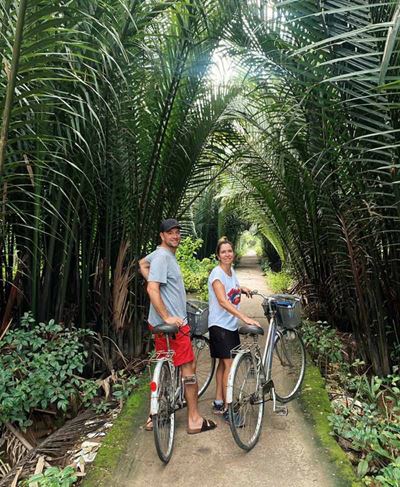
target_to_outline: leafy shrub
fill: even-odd
[[[185,288],[189,292],[193,292],[198,293],[200,299],[204,300],[208,300],[208,289],[207,287],[208,277],[211,271],[218,263],[214,257],[214,256],[200,260],[196,258],[197,250],[202,246],[202,240],[198,239],[194,240],[190,237],[186,237],[181,243],[177,251],[176,256],[182,272]]]
[[[268,269],[265,273],[268,285],[274,293],[281,293],[288,292],[294,283],[293,277],[291,275],[288,271],[274,272]]]
[[[87,394],[87,386],[94,381],[89,381],[82,387],[85,382],[75,375],[82,372],[87,358],[87,353],[84,349],[83,340],[92,332],[84,330],[66,329],[51,320],[47,323],[36,323],[31,314],[26,313],[21,320],[20,326],[16,329],[10,330],[0,342],[0,422],[17,422],[22,428],[31,425],[30,414],[34,408],[40,408],[45,409],[52,406],[62,413],[66,412],[71,398],[82,394],[83,400],[89,403],[95,393]]]
[[[333,413],[328,417],[335,435],[354,453],[352,457],[357,466],[357,474],[367,485],[398,486],[400,477],[400,377],[395,369],[393,374],[383,378],[358,372],[365,371],[365,363],[357,358],[352,364],[345,362],[342,350],[342,343],[335,330],[328,326],[326,322],[315,322],[305,321],[302,328],[303,338],[309,352],[325,374],[334,371],[327,375],[328,381],[335,384],[332,402]],[[337,394],[339,385],[342,394]]]
[[[342,344],[336,334],[336,331],[325,322],[317,322],[317,323],[305,320],[302,327],[302,335],[305,344],[317,365],[325,372],[329,364],[336,363],[343,363]]]
[[[27,480],[22,482],[22,487],[31,487],[35,483],[40,487],[68,487],[74,484],[78,479],[76,475],[73,467],[68,466],[62,470],[57,467],[50,467],[46,469],[43,473],[33,475]]]
[[[391,376],[385,379],[373,376],[369,378],[365,374],[349,380],[350,389],[358,382],[359,387],[351,400],[346,404],[333,400],[333,407],[334,413],[329,418],[334,431],[338,437],[343,438],[351,442],[351,449],[359,453],[360,459],[358,463],[357,470],[359,477],[364,477],[369,473],[378,474],[383,485],[400,485],[395,483],[391,484],[389,479],[397,478],[389,476],[400,474],[398,460],[400,456],[400,397],[398,393],[398,384],[400,377]]]

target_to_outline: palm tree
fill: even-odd
[[[0,89],[4,97],[0,164],[2,213],[1,219],[0,254],[2,286],[0,292],[3,326],[7,325],[13,311],[31,308],[40,320],[52,317],[84,326],[88,322],[104,334],[114,338],[131,353],[141,349],[143,310],[143,292],[136,270],[137,259],[154,245],[160,220],[165,216],[176,214],[185,191],[201,192],[208,179],[194,180],[203,169],[211,175],[214,162],[204,157],[211,146],[211,133],[225,130],[221,117],[234,92],[214,88],[205,81],[213,52],[232,13],[231,9],[219,10],[218,2],[177,1],[129,3],[117,0],[99,3],[80,0],[50,2],[36,1],[0,2],[0,17],[3,27],[0,45],[6,68],[0,81]]]
[[[247,187],[247,194],[275,242],[275,248],[282,246],[281,254],[287,256],[311,299],[323,304],[329,317],[354,331],[364,357],[371,363],[376,373],[387,374],[396,359],[399,346],[398,332],[400,287],[398,258],[399,249],[398,136],[398,16],[397,1],[378,5],[368,1],[344,2],[311,2],[299,0],[291,2],[273,2],[274,16],[250,2],[240,15],[246,17],[246,23],[233,22],[226,37],[230,43],[230,52],[238,57],[249,72],[250,80],[246,102],[241,109],[241,137],[244,133],[253,159],[249,162],[241,161],[241,186]]]

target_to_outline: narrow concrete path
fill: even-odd
[[[173,457],[167,466],[163,465],[158,458],[154,445],[153,434],[141,429],[132,440],[118,468],[114,486],[125,487],[189,487],[242,487],[248,485],[274,487],[309,487],[315,486],[332,487],[336,485],[334,474],[327,459],[314,440],[312,428],[307,423],[299,405],[296,400],[289,404],[289,413],[287,417],[278,416],[272,413],[270,401],[267,403],[261,437],[259,442],[251,452],[247,453],[238,448],[233,439],[229,427],[220,417],[211,415],[211,403],[214,396],[214,383],[200,400],[200,408],[204,416],[215,419],[219,427],[213,431],[191,436],[186,433],[186,410],[177,411],[177,431]],[[266,283],[259,267],[257,257],[244,257],[237,271],[240,284],[268,294]],[[248,300],[243,297],[242,308],[248,315],[257,319],[266,326],[259,297]]]

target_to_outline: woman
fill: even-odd
[[[231,350],[240,344],[238,329],[238,318],[248,324],[260,326],[260,324],[243,313],[239,309],[241,294],[251,297],[251,293],[248,288],[240,287],[238,280],[232,266],[234,259],[233,245],[226,237],[222,237],[218,242],[216,250],[216,257],[219,261],[219,265],[213,269],[208,280],[209,302],[209,322],[210,352],[212,357],[219,359],[216,375],[216,395],[213,405],[213,413],[218,414],[223,414],[226,421],[230,421],[226,404],[226,390],[229,373],[232,363]]]

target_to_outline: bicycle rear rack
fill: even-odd
[[[175,351],[171,350],[167,351],[164,351],[154,352],[149,359],[149,362],[156,362],[161,359],[163,359],[172,360],[175,353]]]

